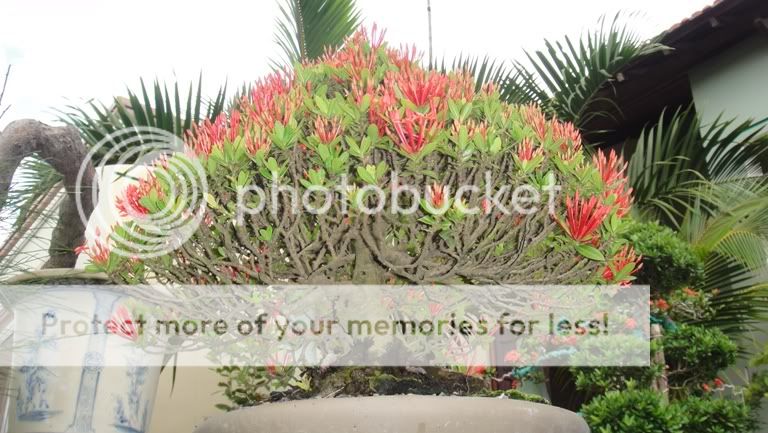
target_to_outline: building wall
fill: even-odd
[[[751,119],[757,120],[768,118],[768,35],[757,35],[726,51],[691,70],[689,76],[696,109],[702,119],[702,129],[706,128],[722,115],[722,119],[736,118],[740,121]],[[757,352],[768,344],[768,323],[764,323],[760,332],[745,337],[741,344]],[[736,367],[729,370],[726,374],[728,381],[735,384],[744,384],[751,373],[746,361],[740,361]],[[764,407],[759,415],[762,422],[761,433],[768,433],[768,408]]]
[[[722,113],[725,118],[738,117],[745,120],[749,118],[760,119],[768,117],[768,35],[758,35],[747,40],[691,70],[689,74],[692,90],[697,111],[702,117],[705,124],[713,122]]]

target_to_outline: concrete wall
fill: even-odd
[[[691,70],[689,74],[695,105],[705,124],[713,122],[721,113],[727,118],[738,117],[744,120],[751,118],[760,119],[768,117],[768,35],[759,35],[747,40]]]

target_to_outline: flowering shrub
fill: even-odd
[[[547,118],[537,107],[507,105],[491,85],[477,92],[472,77],[464,73],[440,73],[419,67],[414,49],[392,49],[376,31],[356,33],[343,47],[316,62],[299,65],[291,72],[276,73],[257,81],[232,111],[201,123],[186,140],[192,154],[206,169],[208,186],[202,223],[184,245],[161,257],[134,260],[130,253],[92,256],[92,266],[124,282],[141,282],[151,278],[171,282],[207,284],[225,283],[336,282],[384,283],[389,282],[544,283],[625,282],[631,280],[638,256],[621,236],[632,197],[624,173],[625,165],[614,153],[587,158],[583,152],[581,138],[574,125]],[[116,231],[153,236],[135,223],[178,204],[168,199],[174,184],[157,175],[127,189],[117,204],[126,221]],[[256,188],[267,189],[275,185],[293,189],[296,193],[257,194]],[[391,200],[385,205],[373,188],[380,188]],[[410,186],[425,191],[420,197],[401,189]],[[331,197],[316,193],[324,188],[331,190]],[[390,212],[395,207],[411,212]]]

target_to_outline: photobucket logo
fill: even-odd
[[[420,210],[430,215],[439,216],[454,210],[463,215],[487,214],[496,211],[505,215],[520,214],[524,215],[537,213],[545,206],[550,214],[555,214],[556,198],[561,186],[551,183],[537,187],[531,184],[494,186],[491,172],[486,172],[484,186],[469,184],[460,185],[453,191],[449,185],[430,184],[414,185],[402,182],[398,174],[393,172],[387,185],[371,184],[360,186],[350,182],[346,174],[341,175],[338,183],[330,187],[322,185],[310,185],[301,189],[279,182],[280,176],[274,172],[269,186],[251,185],[239,187],[237,191],[236,224],[243,225],[247,216],[267,212],[276,216],[287,207],[290,213],[326,214],[338,208],[342,215],[347,215],[351,208],[363,214],[372,215],[385,212],[401,215],[412,215]]]
[[[208,188],[205,170],[196,157],[189,157],[183,141],[172,133],[154,127],[132,127],[119,130],[105,137],[91,149],[80,168],[77,181],[78,191],[81,187],[83,175],[87,166],[86,161],[100,161],[95,169],[100,179],[98,186],[90,191],[92,201],[95,205],[91,216],[83,211],[81,196],[90,192],[81,190],[77,197],[77,207],[81,219],[88,227],[106,228],[109,233],[108,243],[112,252],[123,256],[140,259],[162,256],[178,248],[195,232],[204,216],[205,208],[205,198]],[[161,202],[166,204],[148,212],[141,200],[137,200],[147,185],[163,185]],[[116,224],[120,224],[121,230],[108,230]]]

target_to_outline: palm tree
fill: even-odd
[[[658,122],[643,131],[629,160],[628,175],[635,192],[635,210],[637,219],[657,220],[677,230],[680,237],[691,244],[705,260],[705,277],[702,289],[717,294],[713,299],[716,315],[705,324],[719,327],[728,333],[737,334],[748,330],[763,318],[768,310],[768,177],[763,173],[759,161],[767,148],[768,138],[763,129],[768,120],[741,122],[717,119],[713,124],[702,127],[700,117],[690,108],[662,114]]]

